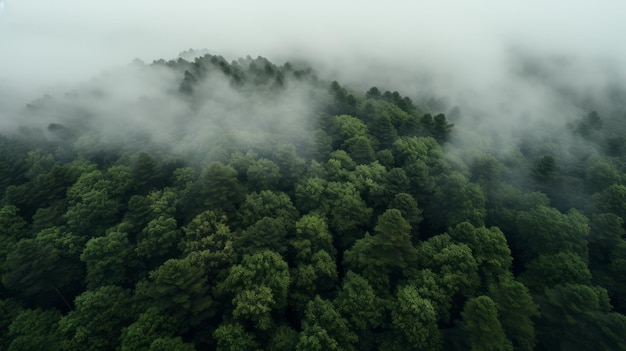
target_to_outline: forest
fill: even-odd
[[[582,110],[556,129],[526,131],[516,139],[485,137],[463,125],[463,108],[374,86],[364,91],[319,77],[314,68],[298,62],[276,64],[262,57],[232,60],[208,54],[194,58],[131,63],[59,96],[43,96],[26,105],[19,116],[20,126],[0,135],[0,350],[626,350],[626,107],[626,91],[614,87],[608,104],[585,100]]]

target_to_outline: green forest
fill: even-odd
[[[262,57],[230,61],[208,53],[193,60],[137,62],[58,97],[44,96],[25,106],[18,129],[0,135],[0,350],[603,350],[626,350],[626,140],[624,91],[614,91],[613,105],[594,106],[587,100],[582,114],[573,116],[557,130],[533,130],[515,139],[492,140],[493,149],[467,146],[461,139],[487,140],[461,124],[462,108],[377,87],[361,90],[322,77],[304,63],[275,64]],[[140,96],[114,111],[97,104],[121,86],[98,89],[98,80],[130,72],[171,77],[171,85],[149,87],[167,98],[158,100]],[[182,112],[163,122],[174,104]],[[306,100],[306,109],[287,103]],[[136,125],[122,122],[141,116]]]

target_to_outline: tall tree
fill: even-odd
[[[463,328],[469,338],[470,344],[472,350],[513,350],[513,346],[510,340],[508,340],[502,327],[498,319],[498,313],[496,305],[492,299],[484,295],[468,300],[462,312],[463,320]]]

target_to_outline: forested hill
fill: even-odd
[[[457,135],[470,135],[459,108],[439,112],[429,100],[375,87],[363,92],[321,78],[304,64],[275,64],[261,57],[232,61],[208,54],[192,60],[157,61],[149,65],[140,62],[106,73],[61,96],[46,96],[32,102],[16,117],[20,124],[0,138],[0,350],[590,350],[626,350],[626,308],[626,139],[610,127],[623,117],[590,111],[567,121],[557,133],[537,130],[490,151],[458,142]]]

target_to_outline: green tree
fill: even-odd
[[[345,141],[346,148],[349,154],[354,161],[358,164],[367,164],[375,160],[375,154],[374,149],[371,142],[367,137],[363,136],[358,136],[349,139]]]
[[[121,197],[129,187],[132,181],[130,171],[126,168],[117,166],[109,168],[106,172],[96,170],[82,174],[75,184],[68,189],[67,194],[69,205],[68,209],[64,216],[70,229],[77,233],[83,234],[89,237],[103,235],[106,229],[115,223],[123,206]]]
[[[18,215],[19,210],[17,207],[10,205],[6,205],[0,208],[0,266],[1,268],[8,254],[9,253],[14,250],[18,241],[26,237],[27,222]]]
[[[476,226],[483,226],[486,215],[486,208],[485,210],[486,199],[484,194],[479,186],[468,181],[463,175],[454,172],[444,176],[440,185],[436,188],[433,196],[425,210],[425,214],[434,228],[441,229],[467,221]]]
[[[279,188],[281,178],[280,169],[274,162],[264,158],[261,158],[248,167],[247,172],[247,179],[252,189],[261,190],[274,190]]]
[[[192,255],[182,259],[169,259],[149,274],[149,280],[138,282],[135,294],[143,298],[147,298],[150,304],[159,308],[178,320],[185,320],[178,326],[183,330],[199,325],[204,320],[210,317],[214,314],[212,297],[210,293],[210,286],[202,263],[196,261]]]
[[[116,286],[105,286],[93,291],[86,291],[75,299],[75,309],[61,319],[59,323],[59,330],[62,337],[62,350],[111,350],[119,347],[122,328],[132,321],[135,315],[130,291]]]
[[[327,173],[327,179],[333,181],[342,182],[351,181],[351,172],[354,171],[357,165],[347,152],[343,150],[336,150],[331,153],[329,159],[325,165],[325,169]]]
[[[604,288],[572,284],[565,284],[546,289],[543,297],[539,299],[541,310],[541,318],[538,322],[539,330],[543,331],[538,336],[538,350],[565,350],[569,349],[584,350],[617,350],[626,348],[626,343],[623,336],[626,331],[626,317],[610,311],[611,307],[608,294]]]
[[[622,218],[622,219],[626,218],[626,185],[612,184],[601,192],[593,195],[593,205],[596,212],[601,213],[612,213]]]
[[[354,344],[357,340],[356,334],[352,333],[347,322],[337,311],[333,303],[317,296],[308,303],[303,325],[303,330],[298,344],[296,350],[320,349],[320,347],[329,347],[329,349],[348,350],[354,350]]]
[[[128,239],[127,233],[122,228],[109,230],[105,236],[90,239],[86,244],[80,256],[81,261],[86,265],[86,280],[88,288],[92,290],[98,287],[108,285],[126,285],[131,283],[133,279],[132,271],[137,268],[138,263],[133,248]]]
[[[372,336],[370,330],[377,327],[382,324],[383,308],[383,302],[375,293],[368,281],[361,276],[349,270],[343,280],[341,288],[338,292],[334,302],[339,313],[348,321],[350,328],[358,333],[359,339],[362,345],[372,341]]]
[[[406,219],[411,226],[413,237],[418,232],[417,227],[423,219],[422,214],[422,210],[418,207],[418,203],[414,197],[407,193],[401,193],[396,194],[393,199],[389,204],[389,208],[394,209],[400,210],[402,217]]]
[[[470,222],[463,222],[448,231],[449,235],[456,241],[462,243],[467,244],[472,251],[472,254],[478,265],[478,271],[484,288],[497,282],[503,277],[508,276],[512,263],[511,253],[504,235],[500,229],[496,227],[488,229],[484,227],[475,228]]]
[[[396,130],[389,115],[390,114],[378,114],[374,116],[372,121],[369,127],[373,136],[378,140],[380,148],[385,149],[391,147],[391,146],[397,137],[398,132]]]
[[[441,332],[438,330],[437,321],[437,315],[430,301],[421,297],[417,289],[410,285],[399,289],[391,311],[391,316],[393,329],[390,339],[385,340],[382,345],[385,350],[441,350],[443,345]]]
[[[143,230],[137,235],[136,242],[136,247],[135,251],[138,257],[148,261],[151,268],[161,263],[165,258],[175,256],[177,245],[181,236],[181,232],[178,227],[175,219],[169,216],[160,216],[155,219],[151,220]]]
[[[489,286],[489,295],[496,304],[498,313],[498,317],[508,339],[512,341],[513,345],[516,350],[532,351],[535,347],[535,329],[533,319],[539,316],[539,312],[538,307],[533,300],[527,287],[521,283],[510,278],[501,281],[496,285]]]
[[[522,275],[520,280],[534,292],[541,293],[546,288],[553,287],[559,284],[579,284],[586,285],[591,283],[592,277],[586,262],[579,256],[573,253],[565,252],[561,252],[553,255],[542,255],[528,263]]]
[[[313,211],[317,211],[324,214],[329,210],[322,207],[324,196],[325,198],[325,192],[328,182],[320,177],[312,177],[301,180],[295,187],[295,203],[299,211],[303,213],[308,213]]]
[[[292,203],[290,198],[287,194],[280,192],[275,192],[267,190],[258,193],[254,192],[246,196],[246,200],[242,205],[239,212],[242,225],[248,227],[265,217],[280,219],[288,230],[293,228],[294,224],[299,217],[298,211]]]
[[[472,350],[513,350],[513,345],[507,338],[501,324],[498,319],[498,313],[496,303],[490,298],[484,295],[468,300],[464,307],[462,314],[463,320],[463,329],[468,335]]]
[[[146,152],[140,152],[132,157],[131,166],[131,170],[134,181],[133,186],[138,193],[146,193],[151,189],[163,187],[162,175],[160,166],[152,156]]]
[[[222,210],[227,214],[231,214],[235,212],[237,206],[245,199],[244,188],[239,182],[237,178],[237,172],[231,167],[218,162],[213,162],[206,168],[202,172],[198,181],[199,188],[197,193],[203,198],[203,203],[208,209],[215,210]]]
[[[14,291],[20,296],[37,300],[39,304],[46,305],[53,301],[58,301],[58,305],[62,308],[69,307],[69,300],[73,292],[77,290],[83,277],[84,270],[78,258],[84,241],[75,235],[63,231],[59,228],[50,228],[39,233],[35,239],[23,239],[18,242],[14,250],[7,255],[2,278],[3,285],[10,290]]]
[[[317,294],[327,294],[334,290],[338,278],[338,274],[335,260],[324,250],[320,250],[312,254],[310,258],[304,260],[300,260],[291,271],[291,289],[289,293],[290,306],[298,311],[303,311],[309,301]]]
[[[145,350],[149,348],[153,341],[162,337],[170,337],[174,335],[176,328],[176,320],[172,317],[166,315],[156,307],[149,307],[145,312],[141,313],[135,321],[126,328],[124,328],[120,339],[121,343],[121,351]]]
[[[56,333],[61,315],[57,310],[42,310],[38,308],[34,310],[25,310],[15,317],[8,329],[8,336],[10,343],[7,350],[12,351],[25,350],[54,350],[60,348],[58,337]]]
[[[600,159],[590,166],[585,170],[584,183],[586,188],[589,193],[594,193],[599,192],[614,184],[623,184],[626,180],[623,173],[620,169],[621,167],[619,163],[610,159]]]
[[[335,233],[337,240],[337,248],[341,250],[350,247],[354,242],[358,238],[362,235],[362,229],[366,227],[369,223],[373,210],[367,206],[354,186],[350,183],[330,182],[325,192],[325,199],[327,202],[329,210],[329,223],[330,227]]]
[[[296,262],[307,262],[312,258],[313,254],[322,250],[328,253],[333,259],[336,255],[336,250],[333,245],[333,237],[324,218],[316,214],[309,214],[301,217],[296,223],[296,236],[291,240],[290,245],[295,253]]]
[[[233,297],[232,302],[234,308],[233,315],[240,323],[252,322],[258,328],[262,330],[268,329],[273,321],[271,314],[280,314],[287,306],[287,296],[290,278],[287,264],[278,253],[270,251],[264,251],[249,255],[245,255],[241,264],[233,266],[230,270],[228,276],[219,289]]]
[[[517,229],[511,241],[512,245],[519,249],[522,263],[527,263],[531,260],[543,254],[555,254],[559,252],[571,252],[587,260],[587,238],[590,230],[588,220],[584,215],[574,209],[565,214],[560,213],[557,209],[541,206],[540,207],[518,213],[516,223]]]
[[[192,344],[184,342],[182,338],[179,336],[177,337],[160,337],[154,340],[150,345],[149,351],[167,351],[171,350],[184,351],[195,351],[196,347]]]
[[[217,342],[217,350],[222,351],[237,351],[260,350],[258,342],[255,339],[254,335],[246,331],[240,323],[222,323],[215,331],[213,335]]]
[[[395,209],[386,210],[378,219],[374,236],[367,235],[363,238],[358,240],[352,248],[345,253],[344,263],[346,267],[362,274],[375,288],[381,294],[388,293],[389,289],[399,280],[405,269],[415,261],[415,249],[412,245],[410,234],[410,226],[402,216],[400,211]]]
[[[480,279],[478,273],[478,265],[469,246],[463,243],[455,243],[448,234],[443,234],[432,237],[418,246],[416,255],[418,263],[415,267],[411,267],[408,269],[424,269],[432,271],[436,276],[436,286],[440,287],[445,292],[445,296],[454,296],[457,292],[464,296],[472,296],[473,294],[480,285]],[[426,294],[424,297],[429,298]]]
[[[272,250],[283,255],[287,250],[287,236],[288,232],[283,220],[269,217],[264,217],[250,226],[242,233],[236,242],[236,251],[247,254],[267,250]]]

